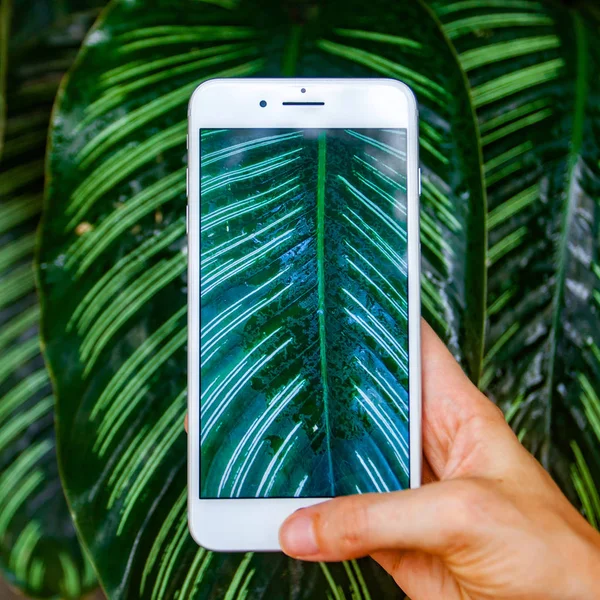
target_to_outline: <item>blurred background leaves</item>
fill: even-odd
[[[77,527],[110,598],[359,598],[403,597],[371,562],[309,567],[276,555],[216,555],[197,548],[189,538],[185,521],[185,442],[180,428],[185,402],[185,149],[185,106],[192,89],[205,78],[217,76],[389,76],[404,80],[416,91],[421,113],[423,284],[423,311],[474,380],[504,409],[513,427],[595,526],[600,520],[600,349],[599,171],[598,132],[599,14],[593,5],[544,0],[475,0],[399,3],[369,2],[229,2],[113,0],[92,29],[68,79],[63,80],[52,123],[44,227],[40,234],[39,271],[43,303],[43,338],[57,396],[60,466]],[[39,354],[36,304],[30,267],[44,181],[43,159],[49,113],[57,88],[95,14],[93,2],[29,1],[13,7],[1,0],[0,82],[6,76],[6,143],[0,165],[0,353],[0,420],[0,489],[10,484],[15,493],[0,496],[0,521],[9,524],[0,546],[7,578],[31,595],[79,595],[94,578],[80,555],[59,486],[53,449],[51,388]],[[60,551],[70,558],[72,569],[57,560]]]
[[[39,334],[39,307],[35,290],[33,263],[36,231],[42,208],[46,140],[52,107],[60,81],[74,60],[78,49],[99,10],[90,10],[94,3],[21,2],[12,6],[10,0],[2,0],[0,7],[0,40],[2,102],[0,112],[0,479],[0,566],[8,582],[31,596],[77,598],[97,585],[92,566],[82,553],[61,487],[55,450],[54,401],[51,384],[41,356]]]
[[[599,403],[600,347],[599,240],[600,156],[600,53],[598,19],[583,6],[577,9],[555,2],[478,3],[458,2],[434,5],[468,75],[481,136],[488,203],[488,281],[486,350],[480,387],[504,409],[523,443],[537,456],[575,503],[579,492],[593,520],[592,506],[599,506],[593,481],[600,482]],[[575,476],[572,468],[574,443],[580,472]]]

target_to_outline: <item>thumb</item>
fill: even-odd
[[[324,561],[335,561],[346,560],[368,555],[378,550],[400,549],[405,550],[419,550],[434,554],[444,554],[457,545],[462,546],[474,537],[473,522],[473,509],[482,507],[488,499],[484,486],[473,480],[451,480],[429,484],[417,489],[388,493],[356,495],[337,498],[297,511],[288,518],[281,527],[279,537],[282,549],[288,555],[305,560]]]

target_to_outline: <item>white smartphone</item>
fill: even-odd
[[[188,159],[188,327],[188,390],[189,434],[188,511],[191,534],[200,545],[218,551],[279,550],[278,530],[284,519],[297,509],[340,495],[398,490],[421,484],[420,261],[419,223],[418,112],[414,96],[406,85],[393,79],[213,79],[197,87],[189,103]]]

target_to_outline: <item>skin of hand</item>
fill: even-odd
[[[370,555],[389,573],[412,600],[495,599],[538,599],[585,600],[600,597],[600,536],[568,501],[545,470],[519,442],[498,408],[471,383],[447,349],[427,324],[422,322],[422,341],[424,485],[417,489],[388,493],[340,497],[297,511],[287,519],[280,529],[280,542],[283,550],[292,557],[309,561],[338,561]]]

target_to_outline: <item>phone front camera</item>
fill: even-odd
[[[305,87],[304,89],[303,87],[301,90],[301,93],[305,93],[306,91]]]
[[[261,100],[259,104],[260,104],[260,106],[264,108],[265,107],[267,106],[267,102],[265,100]]]

